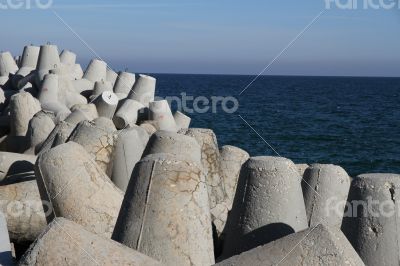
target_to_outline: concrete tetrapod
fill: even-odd
[[[118,98],[113,92],[109,91],[105,91],[94,100],[94,104],[96,105],[97,111],[99,116],[102,116],[107,118],[112,119],[117,108],[119,100]]]
[[[114,124],[113,121],[107,118],[103,117],[98,117],[92,121],[94,126],[98,128],[100,128],[104,130],[112,132],[116,132],[117,130],[117,129]],[[120,130],[119,132],[121,132]]]
[[[111,178],[114,184],[124,192],[125,192],[132,174],[132,172],[136,164],[142,157],[143,152],[146,146],[149,136],[145,130],[137,126],[125,129],[119,134],[118,139],[115,145],[113,156],[113,166]]]
[[[186,129],[189,128],[191,122],[191,118],[187,116],[181,112],[180,111],[176,111],[174,114],[174,119],[176,123],[177,127],[178,130],[182,129]]]
[[[240,253],[270,242],[289,234],[303,230],[308,228],[307,219],[301,186],[298,181],[299,175],[293,162],[285,158],[264,156],[266,157],[252,157],[244,164],[240,175],[231,214],[228,218],[226,229],[226,237],[223,252],[223,259]]]
[[[28,130],[26,135],[28,146],[28,150],[24,153],[32,154],[36,154],[41,148],[41,146],[48,137],[52,131],[56,127],[51,117],[44,112],[38,112],[29,122]]]
[[[96,127],[93,122],[85,121],[80,123],[72,133],[68,140],[75,142],[81,145],[92,157],[99,166],[104,172],[110,176],[112,171],[112,157],[117,136],[116,132],[103,128]]]
[[[11,247],[11,245],[7,228],[7,224],[5,216],[1,211],[0,214],[0,265],[14,265],[14,260],[12,256]]]
[[[296,164],[296,166],[300,175],[301,179],[300,181],[302,181],[304,173],[309,166],[308,164]]]
[[[134,84],[131,92],[129,93],[128,98],[140,102],[147,107],[149,107],[149,103],[153,101],[154,101],[156,84],[156,79],[150,76],[139,74],[138,78]]]
[[[38,186],[33,173],[28,173],[24,176],[20,176],[18,181],[23,181],[0,186],[0,205],[1,211],[5,214],[11,241],[17,244],[24,244],[29,243],[35,240],[37,236],[41,233],[46,226],[46,217],[45,208],[48,215],[51,211],[51,206],[46,202],[42,202],[40,196]]]
[[[112,238],[126,245],[160,261],[166,265],[210,265],[214,262],[211,222],[208,207],[207,189],[205,184],[201,166],[193,162],[186,161],[186,158],[168,154],[154,154],[146,157],[139,162],[135,168],[124,199]]]
[[[39,156],[35,168],[39,189],[42,199],[52,203],[54,214],[56,217],[61,216],[76,222],[92,232],[106,237],[110,237],[114,227],[123,198],[123,193],[113,184],[109,178],[93,160],[83,147],[76,143],[72,142],[60,145]]]
[[[97,59],[93,59],[88,66],[84,74],[83,79],[86,79],[94,83],[94,82],[99,81],[106,80],[106,74],[107,64],[103,61]]]
[[[4,152],[0,152],[0,181],[3,181],[8,176],[12,176],[33,171],[33,168],[36,161],[37,157],[33,155],[28,155],[16,153]]]
[[[258,247],[216,264],[215,266],[271,266],[275,265],[286,266],[310,266],[329,265],[334,266],[338,265],[359,266],[364,266],[364,264],[358,255],[354,250],[342,232],[335,228],[329,228],[322,225],[317,225],[312,228],[287,236],[263,246]]]
[[[206,181],[208,190],[211,216],[213,222],[216,227],[218,233],[221,233],[224,226],[223,220],[225,219],[228,209],[226,205],[226,195],[224,186],[224,182],[220,175],[220,156],[218,146],[217,139],[213,131],[209,129],[190,128],[181,130],[177,133],[179,133],[192,137],[197,141],[201,148],[201,158],[202,164],[206,172]]]
[[[18,67],[15,61],[10,52],[1,52],[0,55],[0,76],[5,77],[10,75],[8,74],[14,74],[18,71]]]
[[[129,99],[124,99],[122,105],[115,114],[113,118],[113,121],[115,125],[118,129],[122,129],[136,124],[139,114],[139,112],[145,108],[145,106],[139,102]]]
[[[72,67],[73,66],[75,66],[77,55],[74,53],[68,50],[63,50],[60,55],[60,61],[61,63]]]
[[[67,122],[63,121],[57,123],[55,127],[52,131],[48,137],[43,143],[37,153],[42,153],[47,151],[54,147],[59,145],[65,143],[75,128],[76,126]]]
[[[83,265],[129,265],[133,266],[144,265],[152,266],[161,265],[156,261],[140,253],[122,245],[112,240],[98,236],[88,231],[83,227],[78,224],[63,218],[56,218],[46,229],[33,244],[20,260],[19,265]]]
[[[311,227],[321,223],[333,227],[340,228],[342,223],[343,215],[345,208],[345,204],[347,199],[351,181],[350,178],[344,169],[339,166],[324,164],[313,164],[305,171],[302,183],[302,187],[309,225]]]
[[[397,196],[400,192],[400,175],[392,174],[364,174],[357,177],[352,181],[348,200],[350,204],[345,214],[342,226],[342,230],[345,234],[366,265],[398,265],[400,253],[399,249],[400,235],[399,209],[400,205]]]
[[[114,93],[119,93],[127,95],[129,94],[132,88],[135,83],[135,74],[127,72],[120,72],[114,86]]]
[[[167,131],[160,130],[154,133],[151,137],[143,154],[143,158],[144,157],[151,154],[166,153],[184,157],[187,160],[193,161],[201,165],[201,149],[199,145],[195,139],[191,137],[176,133]]]
[[[27,79],[23,79],[26,77],[30,74],[35,70],[37,65],[40,49],[40,47],[34,46],[30,45],[32,46],[25,46],[23,52],[21,60],[20,68],[17,72],[12,78],[13,85],[17,88],[21,88],[26,85],[27,82],[33,81],[33,79],[35,75],[34,73]]]
[[[94,100],[100,95],[104,92],[107,91],[112,91],[113,88],[111,82],[102,80],[95,83],[93,91],[90,97],[88,98],[92,101]]]
[[[239,148],[232,146],[227,145],[220,148],[220,176],[224,182],[226,195],[226,204],[229,210],[231,210],[234,198],[241,169],[243,164],[250,158],[249,154],[245,151]]]
[[[92,103],[88,104],[77,104],[72,107],[71,108],[71,112],[73,112],[78,109],[84,113],[85,113],[85,116],[87,116],[89,121],[91,121],[99,117],[98,114],[96,106]]]
[[[28,128],[29,122],[37,112],[42,111],[39,103],[30,93],[26,92],[21,92],[23,93],[18,93],[12,96],[10,102],[9,106],[10,110],[10,132],[10,136],[25,136],[27,132]]]
[[[178,130],[176,123],[168,103],[166,100],[161,100],[159,101],[150,102],[149,105],[149,116],[150,120],[154,120],[157,123],[160,130],[164,130],[173,132],[177,132]]]
[[[61,64],[59,55],[58,48],[56,45],[52,45],[48,44],[49,45],[42,45],[40,48],[39,56],[37,65],[36,67],[37,73],[35,82],[37,87],[40,87],[41,82],[46,74],[48,74],[50,70],[58,68]]]

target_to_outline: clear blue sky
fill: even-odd
[[[14,54],[21,53],[23,46],[30,43],[41,44],[49,41],[59,45],[60,49],[67,48],[77,53],[81,63],[85,66],[90,58],[94,57],[91,52],[55,15],[52,10],[56,11],[112,68],[121,69],[128,67],[130,71],[148,73],[212,73],[257,74],[320,12],[325,8],[324,0],[174,0],[147,0],[143,1],[129,0],[90,1],[76,0],[53,0],[53,9],[41,10],[36,8],[29,10],[0,10],[2,20],[0,50],[9,50]],[[331,9],[322,15],[265,73],[272,75],[351,75],[374,76],[400,76],[400,10],[347,10]]]

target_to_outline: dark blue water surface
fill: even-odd
[[[289,158],[296,163],[331,163],[341,165],[352,176],[369,172],[383,172],[400,173],[400,111],[399,107],[400,97],[400,78],[356,78],[322,77],[281,77],[265,76],[261,77],[240,96],[238,95],[254,77],[250,76],[202,75],[179,75],[155,74],[158,80],[157,96],[179,96],[183,92],[190,96],[204,96],[211,100],[211,96],[235,96],[241,104],[235,113],[227,113],[223,111],[220,104],[215,114],[211,110],[205,113],[191,113],[193,127],[211,128],[215,131],[220,145],[234,145],[246,150],[253,156],[260,155],[277,155],[239,116],[244,118],[281,156]],[[194,101],[189,101],[187,106],[191,107]],[[173,108],[177,109],[177,105],[173,103]]]

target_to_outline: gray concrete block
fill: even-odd
[[[17,182],[0,186],[0,209],[5,215],[7,221],[7,225],[11,241],[17,244],[25,244],[34,241],[45,228],[47,224],[46,219],[46,214],[40,196],[38,186],[36,182],[35,177],[32,173],[27,173],[26,176],[20,175]],[[45,205],[46,209],[46,213],[50,211],[50,205]]]
[[[85,113],[85,114],[89,119],[89,121],[95,120],[94,119],[99,117],[98,115],[96,106],[92,103],[88,104],[77,104],[71,107],[71,111],[73,112],[78,109],[83,112]]]
[[[400,175],[394,174],[377,174],[364,174],[357,177],[352,181],[348,200],[351,204],[347,208],[343,222],[342,229],[345,234],[366,265],[399,265],[399,249],[400,235],[399,210],[400,204],[396,197],[400,192]]]
[[[111,176],[112,168],[112,162],[114,147],[117,137],[116,132],[102,128],[96,127],[93,122],[85,121],[79,123],[76,128],[72,133],[68,140],[75,142],[81,145],[85,149],[87,153],[91,155],[94,160],[105,173]]]
[[[138,252],[128,248],[112,240],[101,237],[90,232],[78,224],[63,218],[56,218],[46,229],[32,245],[19,262],[19,265],[88,265],[129,265],[133,266],[140,265],[156,266],[161,264],[154,260]]]
[[[88,98],[92,101],[104,92],[107,91],[112,91],[113,89],[111,82],[102,80],[103,81],[97,81],[94,86],[94,88],[90,97]]]
[[[36,154],[40,150],[43,143],[48,137],[55,127],[55,124],[51,117],[44,112],[38,112],[29,122],[28,130],[26,135],[28,146],[28,150],[24,153]]]
[[[114,92],[123,94],[128,95],[131,91],[136,79],[135,74],[127,72],[120,72],[116,80],[114,87]]]
[[[178,156],[183,156],[187,160],[195,162],[201,165],[201,148],[197,142],[195,138],[172,132],[166,131],[156,131],[151,137],[143,154],[143,158],[144,157],[151,154],[166,153],[171,154]]]
[[[11,120],[10,127],[11,132],[10,133],[11,136],[25,136],[27,132],[28,128],[29,122],[37,112],[41,111],[41,107],[39,103],[31,94],[26,92],[22,92],[11,96],[10,105],[9,103],[10,112],[10,116]]]
[[[75,66],[76,62],[77,55],[74,53],[68,50],[63,50],[60,55],[60,62],[63,64],[70,66]]]
[[[359,266],[365,265],[341,232],[335,228],[329,228],[322,225],[317,225],[312,228],[290,235],[265,245],[253,249],[216,264],[216,266],[229,266],[233,265],[238,266],[271,266],[275,265],[288,266],[308,266],[329,265],[334,266],[338,265]]]
[[[149,103],[149,120],[153,120],[157,123],[159,131],[160,130],[164,130],[173,132],[177,132],[178,130],[176,123],[168,103],[165,99],[160,101],[154,101]]]
[[[302,186],[308,221],[310,227],[314,226],[321,223],[334,227],[340,228],[342,223],[343,215],[345,208],[345,203],[347,199],[351,181],[350,178],[344,169],[339,166],[324,164],[312,164],[305,172],[303,177]]]
[[[139,74],[138,78],[134,84],[132,89],[128,96],[128,98],[140,102],[147,107],[149,107],[149,103],[153,101],[154,101],[156,84],[156,79],[150,76]]]
[[[185,161],[185,158],[169,154],[152,154],[141,160],[136,166],[125,196],[113,235],[113,239],[156,259],[167,265],[210,265],[214,262],[211,222],[210,218],[207,193],[202,167],[193,162]]]
[[[308,164],[296,164],[296,166],[300,175],[301,179],[300,181],[302,181],[302,180],[304,173],[309,166]]]
[[[143,152],[149,139],[147,132],[143,129],[137,126],[132,128],[128,128],[124,130],[119,133],[118,138],[116,142],[113,154],[113,166],[111,178],[114,184],[124,192],[125,192],[132,174],[134,168],[136,164],[142,157]]]
[[[10,52],[1,52],[0,55],[0,76],[9,76],[9,74],[15,74],[18,70],[19,69],[15,61]]]
[[[64,143],[65,143],[75,128],[76,126],[72,124],[68,123],[64,121],[60,121],[62,122],[57,123],[55,127],[52,131],[48,137],[43,143],[40,148],[38,152],[38,154],[45,152],[51,149],[52,148]]]
[[[254,248],[257,246],[268,243],[294,232],[298,232],[308,227],[306,212],[300,183],[298,182],[299,176],[297,169],[293,162],[285,158],[264,156],[266,157],[252,157],[243,165],[239,180],[231,214],[228,218],[226,229],[226,237],[223,252],[223,257],[226,258]]]
[[[61,216],[76,222],[92,232],[106,237],[110,237],[114,227],[123,198],[123,193],[113,184],[109,178],[95,162],[82,146],[73,142],[60,145],[39,156],[35,168],[35,170],[42,199],[52,203],[54,213],[56,217]]]
[[[102,116],[107,118],[112,119],[114,115],[118,105],[119,100],[118,98],[113,92],[109,91],[105,91],[94,100],[94,104],[96,105],[97,111],[99,116]]]
[[[209,195],[211,216],[212,220],[216,226],[219,225],[217,230],[221,230],[223,226],[220,221],[223,216],[227,213],[227,207],[225,202],[226,196],[224,182],[220,175],[220,157],[217,139],[213,131],[209,129],[189,128],[191,129],[184,129],[179,131],[179,133],[192,137],[197,141],[201,148],[201,161],[206,174],[206,181]]]
[[[122,104],[118,109],[113,118],[113,121],[115,125],[118,129],[122,129],[127,127],[130,126],[134,126],[136,123],[140,114],[140,113],[145,107],[144,105],[137,101],[129,99],[125,99]]]
[[[29,155],[16,153],[4,152],[0,152],[0,181],[2,181],[8,176],[12,175],[16,175],[33,171],[33,167],[36,161],[37,157],[33,155]]]
[[[84,74],[83,78],[88,80],[94,83],[94,82],[99,81],[106,80],[107,64],[103,61],[97,59],[93,59],[88,66]]]
[[[118,78],[118,74],[110,68],[108,67],[106,71],[106,80],[111,83],[114,88],[116,80]]]
[[[186,129],[189,128],[191,120],[192,119],[181,112],[180,111],[176,111],[174,114],[174,119],[178,130],[182,129]]]
[[[237,147],[227,145],[220,148],[220,176],[224,182],[226,195],[226,204],[229,210],[231,210],[234,198],[236,192],[237,184],[242,166],[250,157],[247,152]]]

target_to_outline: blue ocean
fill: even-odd
[[[193,96],[193,100],[189,99],[186,104],[190,108],[198,96],[212,100],[211,97],[236,97],[238,106],[235,112],[226,112],[220,101],[215,110],[189,113],[192,118],[192,127],[211,128],[216,133],[219,145],[233,145],[248,151],[251,156],[268,155],[276,156],[277,154],[290,159],[296,163],[330,163],[342,166],[352,177],[362,173],[383,172],[400,173],[400,78],[313,77],[275,76],[261,76],[245,91],[239,95],[242,90],[253,80],[255,76],[201,75],[152,74],[157,78],[157,95],[163,97],[182,96],[182,92],[188,96]],[[172,101],[173,110],[180,106]]]

